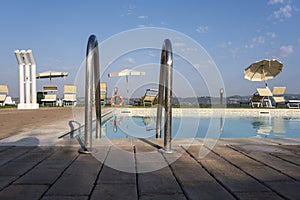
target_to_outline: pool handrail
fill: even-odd
[[[98,42],[95,35],[90,35],[87,46],[86,55],[86,68],[85,91],[85,136],[84,147],[80,148],[79,151],[81,153],[92,153],[92,118],[93,96],[93,78],[94,80],[95,95],[95,99],[96,123],[96,136],[100,134],[101,136],[101,117],[100,94],[100,80],[99,59]],[[94,74],[94,79],[93,77]]]
[[[156,137],[159,138],[161,137],[161,127],[162,113],[163,99],[165,96],[164,109],[165,107],[165,112],[164,135],[164,145],[163,152],[167,153],[171,153],[173,152],[171,148],[172,134],[172,80],[173,76],[172,72],[173,68],[173,57],[171,41],[169,39],[165,39],[162,46],[161,56],[160,71],[159,83],[158,100],[157,114],[156,133]]]

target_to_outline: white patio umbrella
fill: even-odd
[[[272,79],[280,73],[282,72],[283,64],[279,61],[275,59],[269,60],[265,59],[265,60],[258,61],[253,63],[247,68],[244,71],[244,77],[249,80],[254,81],[264,81],[267,87],[267,80]]]
[[[36,74],[36,78],[39,79],[46,78],[50,78],[50,85],[52,85],[52,78],[63,77],[69,76],[68,75],[68,73],[66,72],[49,71],[48,71],[44,71],[46,72],[43,72]]]
[[[125,69],[117,72],[110,73],[109,72],[108,77],[112,77],[125,76],[126,78],[126,86],[127,100],[129,104],[128,93],[129,95],[128,82],[128,76],[140,76],[145,75],[145,72],[138,71],[129,69]]]

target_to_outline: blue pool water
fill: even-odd
[[[173,138],[191,138],[195,137],[200,138],[249,138],[253,137],[268,138],[300,138],[300,118],[274,117],[265,116],[263,117],[206,117],[208,118],[202,117],[198,118],[194,117],[185,117],[181,118],[177,117],[173,117],[172,134]],[[102,137],[113,138],[154,138],[156,134],[156,117],[140,117],[118,116],[112,116],[102,127]],[[162,138],[163,136],[163,130],[162,132]]]

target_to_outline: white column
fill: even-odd
[[[25,95],[26,93],[25,98],[25,102],[27,105],[31,103],[30,98],[30,92],[31,94],[30,85],[30,67],[26,52],[25,50],[22,50],[21,53],[25,62]]]
[[[20,50],[17,50],[14,52],[18,62],[19,66],[19,76],[20,98],[20,102],[18,105],[18,109],[38,109],[39,105],[37,104],[36,93],[36,65],[31,50],[26,51],[24,50],[18,51]],[[24,66],[25,68],[25,75],[24,72]],[[25,92],[24,89],[24,83],[25,85]],[[24,100],[24,95],[25,97],[25,103]],[[25,81],[24,78],[24,74],[25,76]]]
[[[19,65],[19,95],[20,103],[21,107],[23,107],[24,101],[24,65],[22,59],[20,55],[20,51],[18,50],[14,51],[14,52]]]
[[[31,65],[31,77],[32,83],[31,88],[32,96],[31,94],[32,98],[32,104],[37,104],[37,98],[36,94],[37,96],[36,89],[36,65],[32,52],[32,50],[27,50],[27,53],[29,57]]]

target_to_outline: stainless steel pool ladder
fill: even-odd
[[[81,153],[92,153],[93,149],[92,148],[92,123],[93,93],[93,79],[94,81],[95,95],[95,99],[96,123],[96,135],[101,135],[101,117],[100,94],[100,79],[99,58],[98,43],[97,39],[95,35],[91,35],[88,40],[86,55],[86,67],[85,90],[85,137],[84,144],[79,151]],[[93,76],[94,73],[94,78]]]
[[[159,83],[158,100],[157,114],[156,133],[156,138],[161,138],[161,126],[162,114],[163,98],[165,97],[164,101],[165,115],[164,113],[165,118],[164,129],[164,148],[161,150],[166,153],[172,153],[171,143],[172,139],[172,82],[173,74],[172,76],[173,64],[173,57],[171,41],[169,39],[165,39],[162,46],[161,56],[160,71]]]

